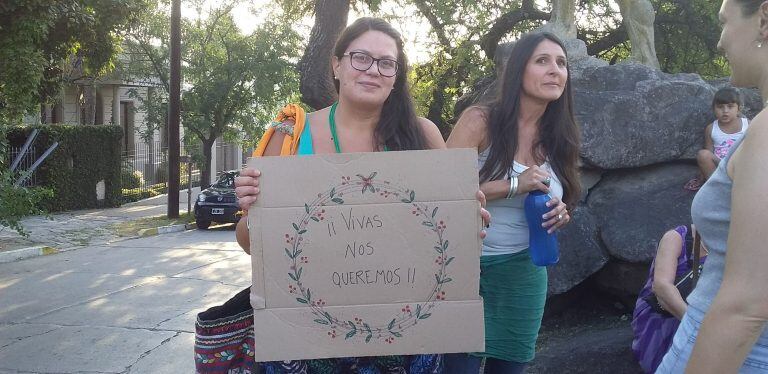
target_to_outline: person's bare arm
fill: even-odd
[[[662,307],[678,319],[681,319],[687,309],[687,305],[674,283],[676,275],[678,263],[678,258],[682,251],[683,240],[676,231],[672,230],[666,232],[659,243],[655,259],[654,274],[654,280],[652,285],[653,291]]]
[[[710,124],[706,126],[704,136],[704,149],[709,150],[709,151],[714,153],[714,148],[713,141],[711,136],[712,130],[712,123],[710,123]]]
[[[768,111],[763,110],[754,120],[743,142],[730,159],[728,169],[733,180],[731,220],[728,236],[726,261],[722,284],[701,326],[686,373],[733,373],[737,372],[768,321],[768,251],[768,231],[764,226],[768,221],[768,194],[765,188],[768,184],[768,118]]]
[[[428,119],[419,116],[419,123],[421,127],[427,141],[427,149],[446,149],[446,144],[439,129],[433,122]]]

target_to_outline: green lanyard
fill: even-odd
[[[342,153],[341,150],[337,134],[335,117],[335,113],[337,108],[338,102],[334,102],[334,103],[331,107],[329,117],[330,129],[334,144],[336,153]],[[388,151],[388,148],[385,144],[384,151]]]

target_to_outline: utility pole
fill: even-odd
[[[181,71],[180,56],[180,40],[181,36],[180,27],[180,0],[172,0],[171,28],[170,45],[171,43],[170,73],[169,124],[168,122],[169,144],[168,167],[168,199],[167,214],[168,218],[179,218],[180,165],[180,75]]]

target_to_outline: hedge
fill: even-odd
[[[53,190],[53,198],[43,202],[42,208],[51,211],[57,211],[119,206],[121,202],[121,188],[120,171],[122,127],[110,125],[98,125],[94,126],[53,124],[49,125],[20,126],[12,127],[8,134],[9,145],[20,148],[34,128],[40,130],[34,145],[39,156],[50,146],[58,140],[59,146],[41,165],[36,171],[38,184]],[[104,200],[98,200],[96,190],[98,182],[104,180]]]

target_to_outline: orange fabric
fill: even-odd
[[[293,104],[288,104],[279,112],[274,121],[278,123],[283,123],[290,120],[294,122],[292,135],[285,135],[281,149],[280,155],[296,155],[300,138],[305,125],[306,112],[299,105]],[[274,126],[270,126],[262,137],[252,155],[252,157],[259,157],[263,156],[269,142],[276,130]]]

